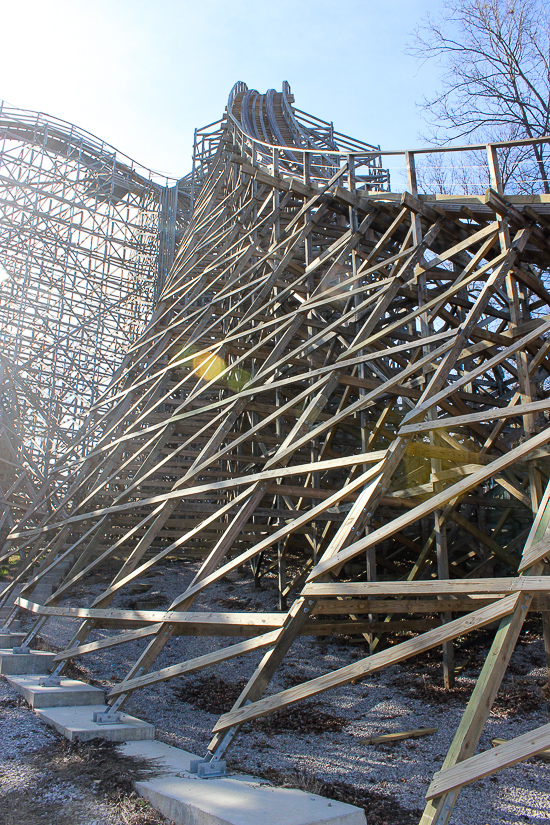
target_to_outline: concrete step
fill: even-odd
[[[155,730],[153,725],[126,714],[120,714],[121,724],[100,724],[92,720],[94,712],[105,713],[105,703],[87,706],[55,707],[36,710],[37,716],[71,741],[77,738],[82,741],[99,737],[113,741],[123,742],[133,740],[154,740]]]
[[[200,757],[155,740],[148,742],[130,742],[121,747],[123,753],[155,760],[159,766],[159,776],[148,780],[135,782],[136,791],[149,801],[153,807],[178,825],[279,825],[366,825],[365,815],[360,808],[297,789],[277,788],[253,776],[234,775],[211,779],[201,778],[189,771],[191,761]]]
[[[22,583],[15,586],[13,591],[8,598],[6,604],[0,608],[0,626],[2,626],[4,622],[7,618],[11,612],[13,608],[15,599],[19,596],[22,589]]]
[[[78,706],[101,705],[105,703],[105,691],[77,680],[61,678],[59,686],[50,686],[40,685],[40,678],[46,678],[47,674],[40,675],[32,674],[33,675],[13,676],[7,677],[7,680],[12,687],[19,692],[34,709],[44,708]]]
[[[60,570],[55,570],[45,575],[39,582],[36,587],[29,596],[30,600],[42,604],[50,597],[65,575],[71,565],[67,565],[65,570],[63,564]],[[13,592],[9,597],[6,604],[0,610],[0,628],[12,610],[15,599],[20,595],[23,585],[18,583]]]
[[[0,649],[0,674],[5,676],[29,674],[46,674],[52,670],[54,666],[53,661],[55,654],[50,652],[32,650],[27,654],[19,654],[13,653],[12,649]]]
[[[53,586],[49,584],[40,584],[33,592],[30,596],[30,600],[38,604],[43,605],[49,599],[52,594],[54,590]]]
[[[63,576],[55,571],[55,573],[46,574],[39,582],[30,595],[30,600],[42,604],[49,598],[57,587]]]
[[[30,600],[42,604],[48,599],[57,588],[72,566],[74,562],[72,558],[68,558],[57,566],[52,571],[42,575],[35,588],[29,596]],[[49,557],[44,560],[42,566],[37,570],[35,575],[40,575],[42,570],[45,570],[54,561]]]
[[[5,633],[0,632],[0,649],[10,649],[16,646],[21,646],[22,642],[27,634],[23,632],[12,632],[10,628],[10,631]]]

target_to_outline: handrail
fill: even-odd
[[[372,150],[357,151],[324,149],[303,147],[293,147],[265,142],[249,134],[228,109],[228,116],[242,133],[246,137],[253,142],[270,150],[276,149],[286,151],[291,147],[297,151],[312,154],[318,154],[339,156],[347,155],[363,157],[367,155],[396,156],[412,154],[426,154],[444,152],[478,151],[485,150],[490,146],[497,148],[510,148],[550,142],[550,135],[534,138],[530,138],[513,141],[501,141],[479,144],[470,144],[458,146],[422,147],[406,150],[386,150],[373,147]]]
[[[21,109],[5,105],[5,102],[0,100],[0,127],[8,129],[16,127],[19,123],[22,128],[48,134],[54,139],[63,139],[73,145],[81,147],[92,155],[99,157],[111,156],[121,168],[125,168],[134,175],[152,184],[167,186],[178,182],[176,177],[157,172],[136,161],[92,133],[64,120],[38,111]],[[160,185],[158,179],[165,182]]]

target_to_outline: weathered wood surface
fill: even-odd
[[[446,640],[455,638],[491,623],[512,613],[520,598],[519,594],[506,597],[491,605],[472,612],[468,616],[452,621],[441,627],[435,628],[415,638],[399,644],[333,672],[280,692],[242,708],[222,715],[214,727],[214,731],[227,729],[236,724],[240,724],[323,692],[412,657],[439,645]]]
[[[550,746],[550,723],[535,730],[499,745],[492,750],[480,753],[450,768],[444,769],[435,774],[431,784],[426,794],[426,798],[430,799],[461,787],[522,761],[543,751]]]
[[[550,762],[550,749],[546,749],[537,753],[538,758],[545,762]],[[491,744],[495,747],[506,743],[510,741],[505,739],[499,738],[498,737],[491,740]]]
[[[438,728],[420,728],[411,730],[363,738],[359,739],[359,743],[363,745],[372,745],[409,739],[412,738],[423,738],[421,737],[432,735],[437,732]]]

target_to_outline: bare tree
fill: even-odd
[[[428,16],[415,32],[409,52],[422,59],[435,59],[443,68],[440,93],[430,99],[424,99],[423,105],[430,128],[429,139],[439,145],[456,140],[466,143],[504,141],[546,136],[550,130],[550,6],[547,0],[446,0],[443,12],[438,19]],[[516,191],[549,193],[550,152],[548,144],[539,144],[532,147],[502,151],[501,164],[505,181],[513,182]]]

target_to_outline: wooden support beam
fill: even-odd
[[[453,766],[442,770],[436,773],[426,794],[426,799],[432,799],[443,794],[459,789],[468,784],[525,760],[550,747],[550,724],[546,724],[532,731],[499,745],[490,751],[485,751],[460,762]]]

